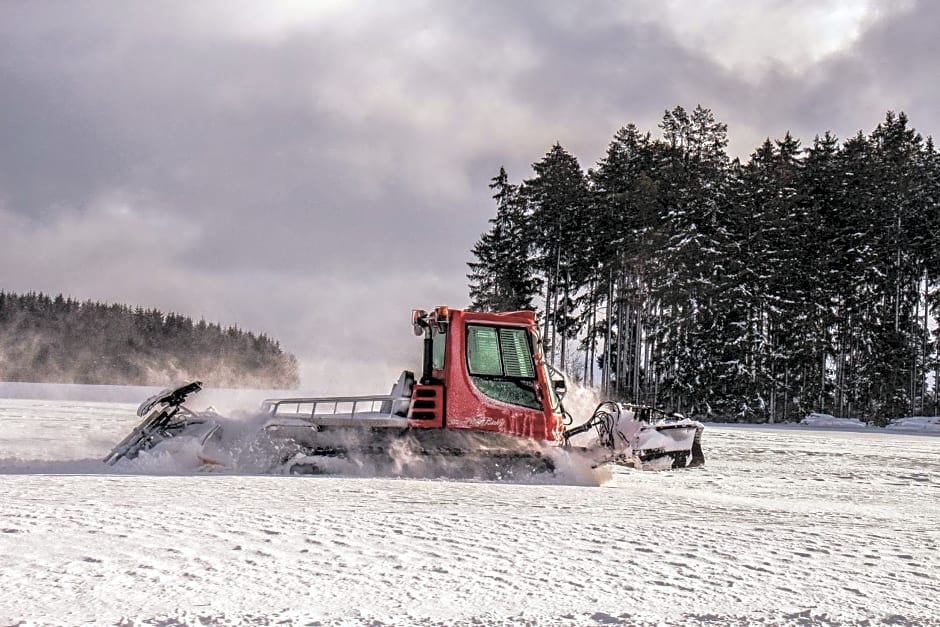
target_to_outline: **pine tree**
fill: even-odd
[[[534,276],[530,254],[533,243],[523,201],[519,194],[518,187],[509,183],[506,171],[502,166],[497,174],[491,181],[490,187],[494,192],[493,197],[497,205],[496,217],[490,220],[490,230],[482,235],[471,251],[477,261],[467,263],[472,272],[467,276],[470,280],[471,308],[480,311],[508,311],[533,309],[532,299],[538,288],[538,281]]]
[[[725,253],[728,245],[722,213],[728,188],[729,161],[725,152],[727,126],[716,121],[711,111],[698,106],[690,116],[681,106],[666,112],[660,126],[663,130],[664,143],[655,175],[659,181],[661,213],[660,219],[665,241],[658,252],[657,272],[651,285],[652,296],[663,310],[664,324],[659,328],[660,366],[666,375],[664,385],[673,406],[707,414],[712,413],[712,393],[723,366],[716,360],[714,303],[719,296],[718,279],[724,273]]]
[[[839,197],[842,178],[839,168],[837,138],[827,131],[822,137],[816,135],[812,147],[807,149],[800,182],[800,196],[804,206],[807,231],[798,241],[801,263],[799,267],[806,287],[806,317],[799,352],[799,391],[795,401],[795,410],[798,416],[813,411],[825,411],[834,404],[833,386],[830,377],[830,362],[836,358],[832,351],[834,343],[833,333],[838,324],[841,296],[850,290],[852,282],[850,252],[845,246],[846,216],[840,209]]]
[[[642,134],[631,124],[620,129],[614,136],[605,155],[591,174],[592,193],[593,255],[595,272],[588,296],[589,311],[593,314],[601,303],[605,303],[602,320],[593,322],[595,335],[602,330],[605,347],[597,362],[605,376],[605,392],[639,402],[651,401],[655,394],[651,367],[653,327],[657,321],[656,305],[649,296],[649,277],[662,239],[659,227],[659,183],[653,173],[658,148],[651,140],[650,133]],[[591,336],[591,347],[596,338]]]
[[[587,223],[588,193],[586,178],[576,158],[556,143],[543,158],[532,166],[536,176],[523,182],[522,192],[530,206],[530,224],[533,230],[534,240],[535,266],[540,276],[544,290],[545,313],[543,338],[548,346],[549,361],[564,366],[567,339],[576,336],[579,329],[566,304],[577,295],[583,271],[578,261],[588,243],[584,227]]]

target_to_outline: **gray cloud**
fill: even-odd
[[[492,211],[487,182],[501,164],[519,181],[554,141],[561,141],[591,167],[618,127],[630,121],[654,131],[664,108],[702,103],[729,125],[733,150],[745,157],[762,138],[791,130],[806,141],[830,127],[842,137],[875,126],[887,108],[907,110],[915,126],[929,135],[938,128],[936,73],[938,6],[924,1],[893,12],[874,12],[859,0],[849,18],[833,17],[832,39],[820,45],[820,3],[766,2],[764,15],[728,1],[706,18],[667,3],[430,2],[330,4],[191,3],[0,3],[0,288],[22,291],[33,289],[160,307],[267,331],[301,356],[310,386],[358,372],[360,382],[384,379],[418,350],[406,327],[409,308],[466,303],[465,261]],[[762,28],[775,45],[760,47]]]

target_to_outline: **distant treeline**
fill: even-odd
[[[0,291],[0,381],[20,381],[95,384],[163,385],[197,379],[212,387],[290,388],[299,384],[297,358],[282,350],[277,340],[232,326],[224,328],[219,325],[153,309],[132,308],[126,305],[73,300],[60,295],[53,298],[40,293],[18,294]]]
[[[584,172],[576,158],[556,143],[532,168],[534,175],[514,185],[503,168],[492,181],[497,214],[472,251],[470,294],[476,309],[512,310],[540,305],[548,357],[561,367],[603,387],[610,396],[666,406],[696,415],[753,421],[795,420],[812,411],[884,420],[902,415],[936,415],[940,406],[940,156],[932,141],[913,130],[904,114],[889,113],[868,135],[861,132],[840,141],[828,131],[805,145],[790,134],[761,143],[745,161],[727,155],[727,127],[701,106],[690,112],[678,107],[664,114],[658,138],[630,124],[617,131],[596,167]]]

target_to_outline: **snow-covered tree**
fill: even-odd
[[[533,245],[523,199],[520,195],[518,187],[510,183],[505,169],[501,167],[498,174],[492,179],[490,184],[497,207],[496,216],[490,220],[490,230],[482,235],[471,250],[476,260],[469,263],[471,308],[480,311],[509,311],[533,308],[532,300],[539,287],[538,281],[534,275],[530,254]]]

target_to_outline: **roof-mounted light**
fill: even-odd
[[[413,330],[416,336],[420,336],[429,328],[428,319],[428,312],[421,309],[414,309],[412,312],[412,318]]]
[[[431,324],[441,333],[446,333],[449,322],[449,307],[445,306],[437,306],[430,318]]]

